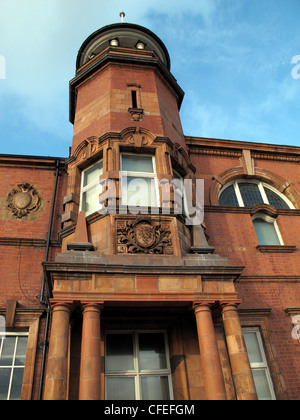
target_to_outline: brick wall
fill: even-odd
[[[40,294],[42,281],[42,263],[45,259],[46,248],[55,179],[55,167],[53,161],[40,168],[38,160],[34,165],[31,158],[24,158],[22,163],[14,164],[0,164],[0,174],[2,181],[0,188],[0,253],[1,257],[0,274],[0,307],[5,307],[6,299],[17,299],[18,306],[33,307],[39,305],[39,300],[36,296]],[[41,203],[39,209],[21,218],[14,216],[7,204],[7,194],[15,188],[20,183],[31,183],[40,195]],[[62,201],[65,194],[66,182],[65,174],[62,170],[58,182],[57,194],[51,239],[57,242],[57,234],[60,227],[59,215],[63,212]],[[53,241],[48,258],[53,259],[59,250],[59,245],[54,246]]]
[[[178,110],[177,98],[167,85],[161,79],[158,73],[152,68],[141,68],[137,66],[124,66],[109,65],[100,70],[94,77],[81,84],[78,89],[72,151],[85,139],[91,136],[99,137],[108,132],[119,132],[128,127],[139,125],[151,131],[154,135],[170,137],[171,140],[185,146]],[[132,107],[131,90],[130,85],[139,86],[138,97],[138,106],[143,109],[143,116],[139,124],[132,120],[128,109]]]
[[[294,211],[293,215],[279,214],[276,220],[285,245],[296,246],[296,252],[290,253],[261,253],[257,248],[258,243],[250,212],[232,212],[210,207],[210,189],[215,177],[233,168],[242,166],[240,149],[230,149],[230,142],[222,149],[214,148],[205,153],[191,155],[192,162],[197,167],[197,177],[205,180],[205,203],[208,207],[205,215],[206,231],[209,236],[209,244],[216,247],[215,253],[227,257],[233,265],[245,266],[242,276],[235,284],[238,296],[242,301],[240,310],[246,310],[251,320],[251,311],[262,310],[271,310],[268,318],[271,338],[271,342],[278,359],[279,372],[275,369],[275,375],[281,372],[283,376],[289,399],[299,399],[300,391],[300,350],[299,341],[292,339],[292,332],[293,327],[290,316],[284,312],[289,308],[300,308],[300,220],[299,213]],[[259,159],[254,160],[255,166],[283,178],[292,184],[300,193],[300,173],[296,155],[288,157],[279,153],[277,158]],[[252,325],[256,326],[255,315],[252,320]],[[267,349],[271,343],[264,343]],[[272,361],[269,368],[274,370]],[[232,156],[233,152],[237,157]]]

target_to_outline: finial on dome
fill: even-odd
[[[122,12],[120,14],[121,19],[121,23],[125,22],[124,21],[125,14],[126,13]]]

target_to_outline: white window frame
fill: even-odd
[[[19,337],[26,337],[30,336],[28,332],[5,332],[5,335],[0,338],[0,368],[3,369],[10,369],[10,377],[8,389],[7,394],[7,400],[10,400],[11,390],[12,385],[13,373],[15,369],[23,369],[25,372],[25,363],[24,361],[24,365],[16,366],[13,364],[15,363],[16,351]],[[12,365],[1,365],[1,356],[3,348],[4,340],[5,342],[6,337],[14,337],[16,338],[13,356],[13,360]],[[26,352],[27,354],[27,350],[26,348]],[[26,360],[26,356],[25,354],[25,358]],[[28,347],[28,342],[27,345]]]
[[[141,400],[141,384],[140,377],[159,376],[163,376],[168,378],[168,385],[170,400],[174,400],[173,388],[172,383],[172,376],[170,362],[170,355],[167,336],[167,332],[164,330],[124,330],[120,331],[107,331],[105,336],[113,334],[121,335],[124,334],[133,334],[133,346],[134,368],[133,370],[123,371],[105,372],[105,378],[118,377],[133,377],[135,385],[135,396],[136,400]],[[167,369],[147,370],[139,370],[139,360],[138,335],[141,334],[164,334],[165,352],[167,365]],[[107,399],[107,382],[105,379],[105,399]],[[106,357],[106,344],[105,347],[105,359]]]
[[[265,371],[268,384],[272,400],[276,400],[276,396],[274,390],[273,383],[271,377],[269,368],[264,349],[264,347],[259,327],[242,327],[243,332],[249,332],[254,333],[256,334],[257,340],[261,354],[262,358],[262,362],[250,362],[250,366],[252,371],[256,370],[255,369],[259,370],[263,370]]]
[[[268,223],[273,224],[274,227],[278,238],[281,246],[284,246],[284,242],[281,234],[276,220],[270,216],[262,213],[257,213],[251,217],[253,222],[256,219],[261,219]],[[263,247],[263,244],[259,244],[262,245]]]
[[[221,195],[229,186],[233,185],[235,190],[236,196],[239,206],[240,207],[245,207],[244,203],[238,184],[241,183],[245,183],[254,184],[258,185],[259,190],[261,194],[263,201],[264,204],[266,204],[270,205],[267,195],[264,189],[264,187],[268,188],[280,197],[287,204],[290,209],[295,209],[295,208],[288,198],[277,190],[272,186],[264,182],[259,181],[255,180],[239,179],[238,180],[234,180],[228,183],[220,190],[219,197],[219,199]]]
[[[123,176],[129,177],[142,178],[149,178],[154,180],[155,195],[156,197],[154,205],[150,203],[147,207],[159,207],[159,195],[158,182],[156,168],[155,160],[155,156],[150,154],[139,154],[126,152],[122,152],[120,155],[120,174],[121,196],[121,205],[128,205],[127,192],[127,186],[128,185],[124,186],[123,181]],[[154,172],[149,172],[127,171],[123,170],[122,165],[122,157],[127,155],[128,156],[137,156],[152,157],[152,163]],[[139,207],[145,207],[143,206],[136,206]]]
[[[103,159],[99,159],[99,160],[90,165],[82,171],[81,175],[81,179],[80,198],[80,205],[79,207],[80,211],[83,211],[83,204],[84,200],[83,197],[84,193],[88,191],[97,185],[99,185],[99,195],[102,191],[102,187],[100,183],[99,179],[96,180],[85,186],[83,186],[84,180],[84,173],[91,168],[101,162],[103,166]],[[91,212],[84,212],[86,213],[86,217],[93,213],[95,213],[93,211]],[[102,208],[102,206],[98,203],[99,205],[95,212]],[[102,168],[102,172],[103,174],[103,170]]]

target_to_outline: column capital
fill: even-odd
[[[216,303],[212,301],[194,301],[193,304],[193,309],[196,313],[202,311],[211,311],[212,306]]]
[[[222,308],[222,312],[230,311],[234,310],[236,311],[238,307],[242,302],[242,300],[226,301],[225,299],[224,301],[220,301],[220,307]]]
[[[73,306],[73,302],[51,302],[51,307],[53,312],[58,311],[65,311],[71,313],[72,311]]]
[[[82,303],[82,305],[83,313],[92,312],[97,312],[101,313],[103,311],[104,303],[104,302],[100,302],[95,303]]]

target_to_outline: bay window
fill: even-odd
[[[80,205],[80,210],[85,212],[87,216],[101,209],[101,206],[99,202],[99,195],[102,191],[102,187],[99,179],[103,172],[103,161],[101,160],[96,163],[82,171]]]
[[[122,205],[134,206],[159,207],[158,188],[155,165],[155,160],[154,156],[146,155],[122,153],[121,156],[121,179],[122,201]]]

